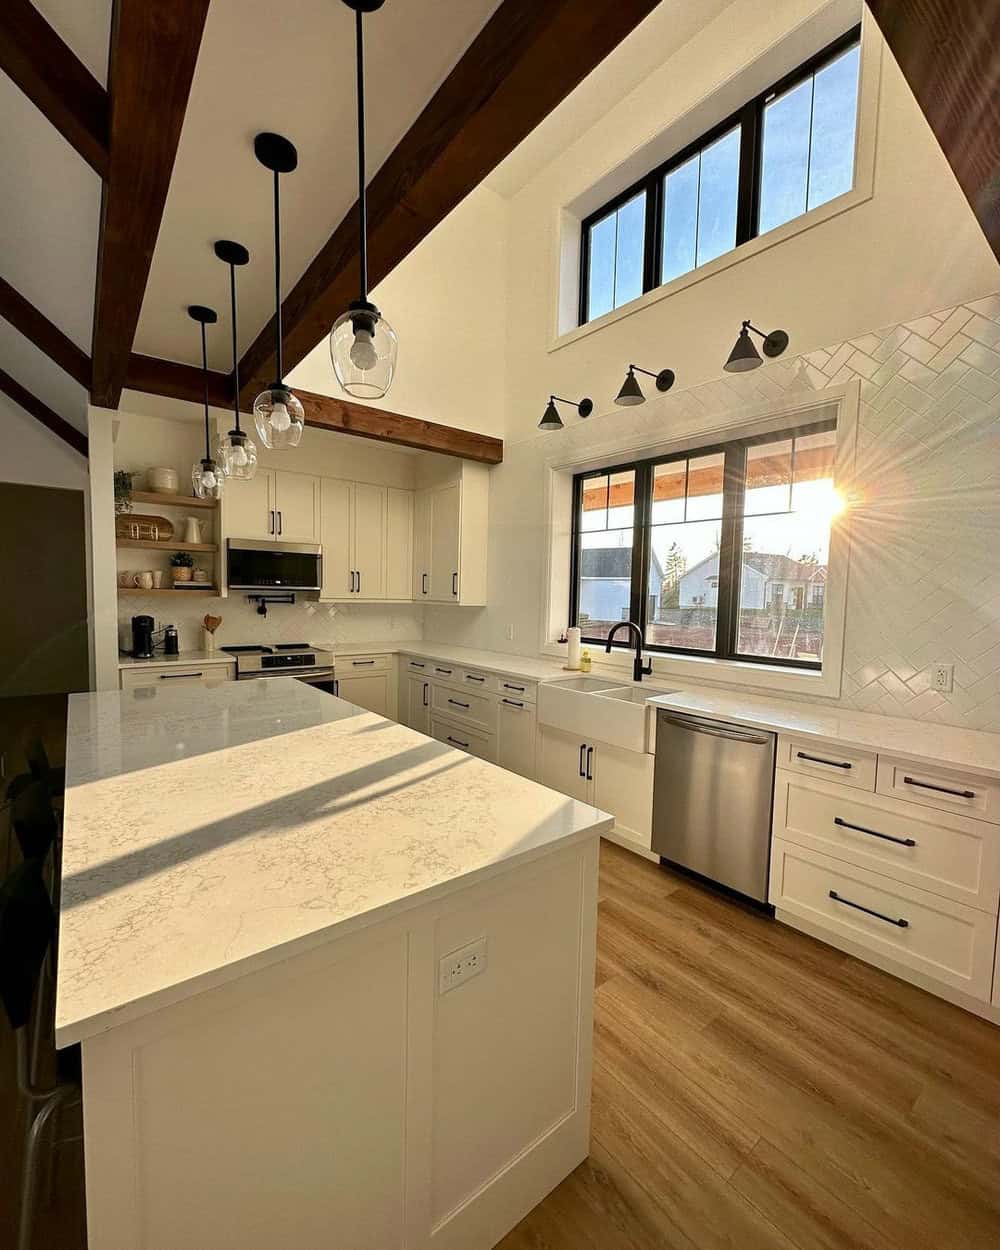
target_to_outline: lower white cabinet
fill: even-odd
[[[336,679],[338,697],[383,716],[389,716],[389,676],[383,672],[366,675],[353,675]]]
[[[405,701],[404,708],[405,722],[410,728],[425,734],[430,734],[430,682],[424,677],[408,674],[404,677],[405,685]]]
[[[499,700],[497,722],[497,763],[502,767],[526,777],[534,779],[536,771],[536,718],[534,705],[518,700],[502,696]]]
[[[489,762],[494,762],[495,750],[495,735],[483,731],[466,724],[462,724],[444,717],[432,710],[430,718],[430,734],[436,739]]]
[[[577,735],[543,726],[538,733],[538,779],[541,783],[579,800],[593,805],[615,816],[617,834],[648,849],[651,841],[653,774],[654,757],[647,753],[633,752],[607,744],[583,740]]]
[[[542,784],[583,802],[589,801],[590,785],[585,769],[587,743],[577,735],[543,726],[538,733],[538,761],[537,780]]]
[[[235,664],[179,665],[175,663],[160,667],[148,666],[120,670],[120,689],[125,690],[154,687],[167,688],[177,686],[212,686],[235,678]]]

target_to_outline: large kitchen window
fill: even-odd
[[[841,504],[834,486],[835,422],[826,423],[575,475],[570,620],[581,627],[585,642],[602,643],[617,622],[633,619],[644,632],[648,650],[816,669],[822,666],[826,585],[831,526]],[[628,645],[623,634],[615,645]]]
[[[856,27],[586,218],[582,224],[579,321],[584,324],[841,195],[853,187],[860,52],[860,27]]]

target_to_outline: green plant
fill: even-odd
[[[114,504],[116,513],[128,513],[132,511],[132,481],[133,475],[130,471],[120,470],[114,472],[113,478],[114,488]]]
[[[192,555],[188,552],[179,551],[174,553],[170,558],[170,563],[172,567],[192,567],[194,562]]]

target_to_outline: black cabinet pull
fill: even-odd
[[[909,847],[916,846],[916,841],[911,838],[901,838],[890,835],[848,822],[839,817],[834,817],[834,824],[841,827],[861,832],[867,835]]]
[[[421,574],[421,593],[425,595],[428,594],[428,574],[425,572]]]
[[[830,889],[829,894],[830,899],[901,928],[909,927],[909,923],[906,919],[891,917],[840,896],[836,891]]]
[[[466,680],[481,683],[485,682],[485,678],[483,676],[479,676],[471,674],[466,674],[465,676]]]
[[[458,593],[458,573],[454,572],[452,575],[452,595],[457,597]]]
[[[453,672],[453,670],[439,667],[436,667],[436,672],[447,675],[451,675]]]
[[[468,749],[470,743],[466,742],[463,742],[452,737],[448,735],[447,741],[463,748]]]
[[[525,693],[525,687],[516,685],[507,682],[503,682],[503,688],[516,691],[520,693]]]
[[[411,660],[410,665],[411,667],[420,668],[424,668],[425,666],[424,662],[419,662]]]
[[[334,680],[334,695],[339,697],[339,680]]]
[[[470,706],[469,704],[449,698],[447,699],[448,703],[466,710],[469,710]]]
[[[525,706],[523,702],[516,701],[503,697],[502,702],[506,705],[521,709]]]
[[[852,763],[846,762],[829,760],[824,758],[815,756],[799,751],[797,754],[797,758],[816,763],[848,770],[852,769]]]
[[[364,660],[353,660],[352,663],[353,666],[365,666],[374,665],[375,661],[374,659],[368,659]]]
[[[975,797],[975,792],[970,790],[960,790],[921,781],[908,776],[903,776],[904,784],[915,786],[942,793],[952,796],[967,799],[971,799]]]
[[[429,705],[428,700],[428,694],[429,686],[427,682],[423,682],[423,706],[426,707]]]
[[[359,570],[357,573],[357,589],[358,593],[361,593],[361,573]]]
[[[275,522],[275,510],[269,510],[269,531],[272,535],[276,533]]]
[[[591,745],[587,748],[586,767],[586,780],[593,780],[593,777],[591,769],[593,757],[594,749]]]
[[[584,779],[586,776],[584,769],[584,764],[586,747],[586,743],[581,743],[580,747],[579,768],[579,776]]]
[[[282,512],[279,510],[276,515],[277,515],[278,534],[281,535],[283,531],[283,527]]]
[[[159,676],[160,680],[180,679],[185,678],[203,677],[203,672],[188,672],[161,674]]]

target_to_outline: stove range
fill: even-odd
[[[305,643],[288,643],[290,644],[224,646],[219,649],[236,658],[236,679],[244,680],[273,676],[292,676],[334,692],[334,670],[335,658],[333,652]]]

